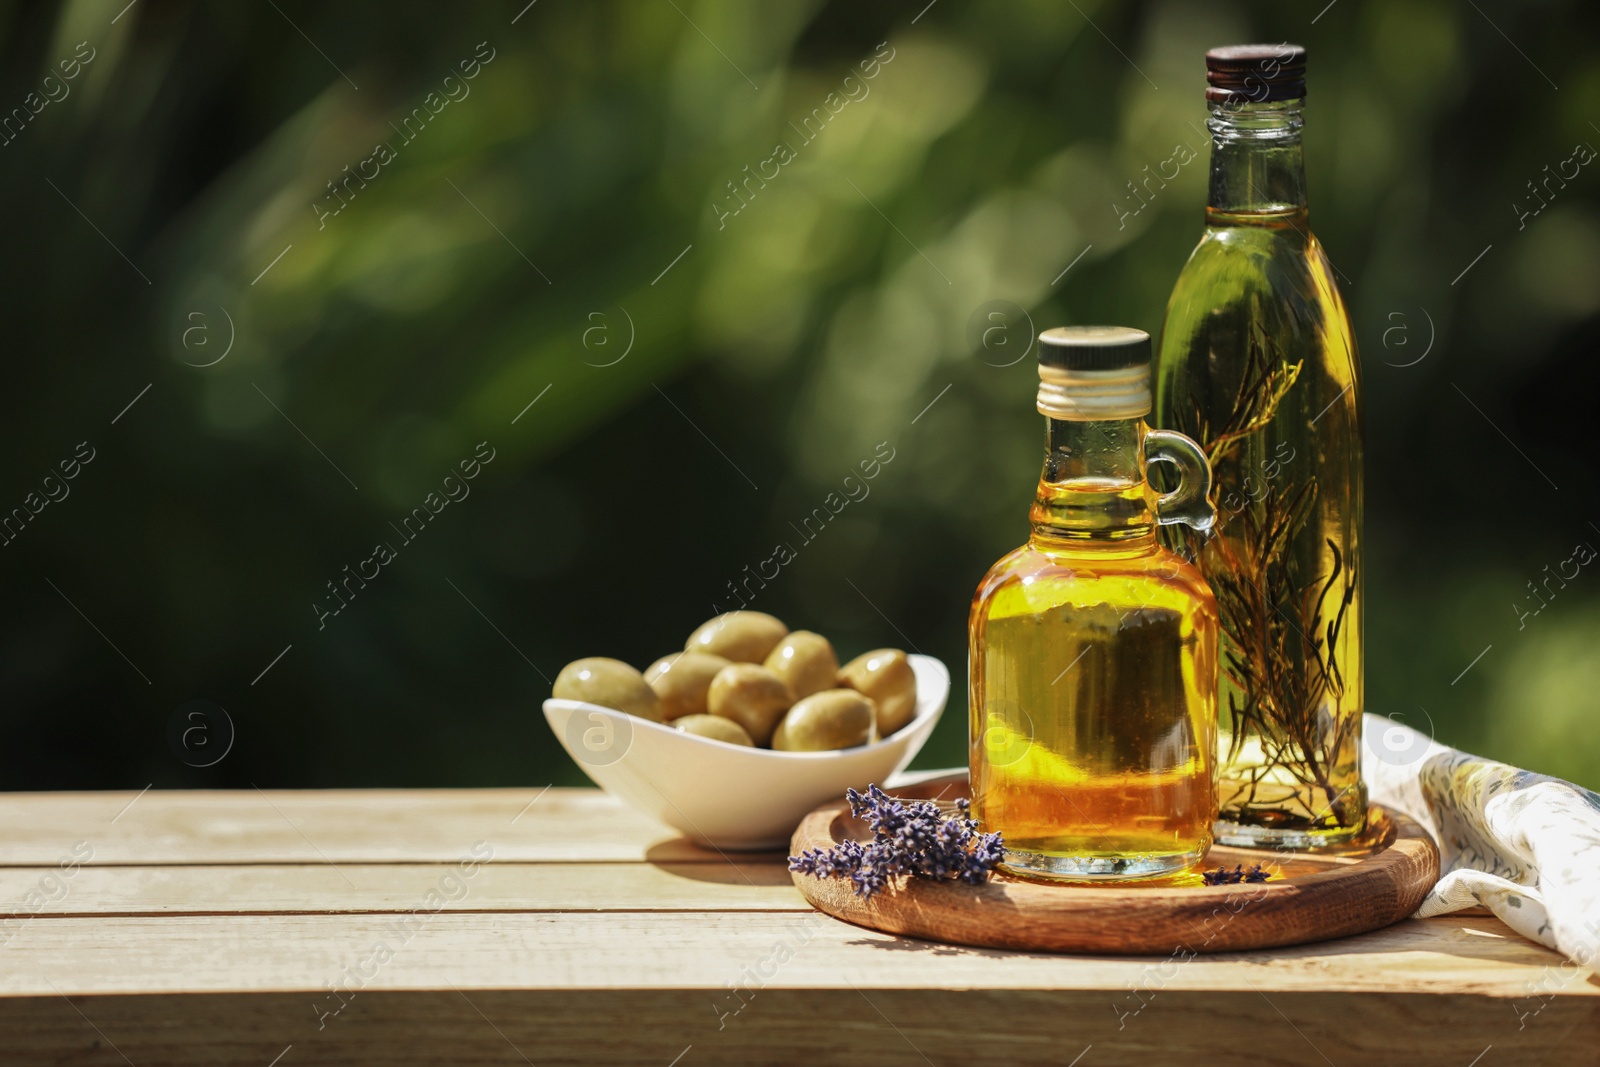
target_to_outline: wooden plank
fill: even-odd
[[[737,913],[616,911],[600,913],[426,913],[417,916],[353,915],[38,918],[9,929],[0,995],[278,991],[297,990],[325,994],[331,983],[362,989],[723,989],[732,984],[794,988],[962,988],[1234,991],[1467,994],[1516,999],[1545,983],[1560,997],[1600,997],[1600,986],[1583,971],[1562,979],[1558,955],[1524,940],[1492,920],[1407,920],[1385,931],[1264,954],[1223,954],[1190,958],[1066,956],[965,948],[894,938],[812,913],[746,911]]]
[[[451,862],[466,856],[478,841],[490,843],[496,860],[541,861],[720,861],[722,856],[692,843],[594,788],[536,789],[288,791],[150,791],[146,793],[0,793],[0,866],[51,866],[83,849],[92,850],[91,864],[178,864],[362,862]]]
[[[811,911],[780,862],[516,863],[493,861],[465,873],[455,864],[392,864],[82,867],[70,873],[30,867],[0,868],[0,917],[181,914],[402,912],[433,906],[432,890],[446,911],[679,910],[722,911],[757,910]],[[7,927],[0,922],[0,943]]]
[[[593,790],[549,790],[41,794],[0,796],[0,908],[29,911],[42,900],[37,918],[0,921],[0,1031],[7,1063],[335,1064],[718,1063],[872,1062],[877,1065],[977,1062],[1070,1062],[1087,1048],[1081,1067],[1215,1057],[1261,1064],[1391,1062],[1401,1046],[1408,1064],[1594,1063],[1600,981],[1482,916],[1404,922],[1375,934],[1272,952],[1191,958],[1116,958],[1007,953],[895,938],[842,924],[803,908],[777,855],[729,858],[694,847]]]
[[[1404,1063],[1409,1067],[1594,1064],[1600,998],[1554,999],[1538,1015],[1519,1017],[1509,1003],[1485,996],[1408,993],[1379,997],[1323,992],[1222,992],[1162,991],[1135,1020],[1118,1016],[1107,992],[1088,990],[803,990],[771,988],[748,1000],[739,1015],[723,1015],[705,992],[658,990],[363,992],[339,1016],[319,1018],[302,994],[0,998],[0,1030],[8,1064],[186,1065],[451,1067],[569,1064],[645,1064],[654,1067],[755,1067],[854,1063],[885,1067],[1028,1063],[1109,1067],[1180,1063],[1248,1063],[1257,1067]]]

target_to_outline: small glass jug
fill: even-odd
[[[985,831],[1004,833],[1007,871],[1023,877],[1078,881],[1132,880],[1172,875],[1198,864],[1211,844],[1216,807],[1215,763],[1218,614],[1212,594],[1199,570],[1157,541],[1158,524],[1183,523],[1204,532],[1212,522],[1209,467],[1197,444],[1180,434],[1148,429],[1150,340],[1144,331],[1119,327],[1065,327],[1040,335],[1038,410],[1048,418],[1048,450],[1030,516],[1030,540],[995,564],[979,585],[970,612],[970,766],[973,813]],[[1177,490],[1161,497],[1147,481],[1146,463],[1171,462],[1181,474]]]

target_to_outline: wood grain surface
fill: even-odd
[[[869,1064],[1074,1063],[1081,1067],[1246,1056],[1254,1064],[1478,1065],[1595,1063],[1600,987],[1593,976],[1481,915],[1403,921],[1387,929],[1317,945],[1204,955],[1092,956],[960,947],[862,929],[817,913],[795,889],[781,854],[725,856],[690,844],[590,789],[64,794],[0,794],[0,1064],[103,1065],[504,1064]]]
[[[820,910],[858,926],[949,943],[1022,950],[1187,956],[1233,950],[1269,948],[1338,938],[1386,927],[1415,912],[1439,875],[1438,851],[1422,829],[1406,817],[1373,808],[1368,831],[1361,840],[1330,853],[1285,852],[1213,847],[1202,865],[1204,869],[1262,866],[1272,874],[1267,882],[1220,886],[1169,886],[1161,883],[1088,885],[1040,884],[999,875],[982,885],[901,878],[888,890],[863,899],[848,880],[793,874],[798,889]],[[872,834],[840,801],[823,806],[804,819],[792,839],[792,852],[831,847],[846,837],[869,842]],[[895,790],[905,798],[954,800],[967,795],[967,776],[963,773]]]

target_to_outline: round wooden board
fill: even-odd
[[[850,881],[792,874],[799,891],[817,908],[844,921],[884,932],[964,945],[1038,951],[1176,955],[1268,948],[1333,939],[1382,928],[1413,913],[1439,876],[1436,845],[1416,823],[1400,814],[1373,808],[1363,837],[1351,846],[1316,853],[1255,850],[1216,846],[1207,855],[1203,869],[1260,863],[1273,874],[1270,881],[1227,886],[1117,885],[1045,885],[998,875],[983,886],[905,878],[867,900],[856,896]],[[870,841],[870,831],[850,814],[843,800],[816,809],[804,819],[792,838],[791,853],[833,845],[848,836]],[[953,800],[967,793],[967,779],[963,773],[895,789],[892,794],[903,798]]]

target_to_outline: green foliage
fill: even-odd
[[[1205,194],[1202,51],[1233,40],[1294,38],[1310,51],[1307,157],[1316,230],[1342,272],[1364,350],[1368,446],[1368,693],[1373,711],[1427,707],[1443,741],[1504,745],[1490,752],[1600,782],[1600,744],[1589,734],[1489,730],[1503,716],[1568,723],[1574,709],[1507,706],[1504,675],[1593,601],[1588,573],[1525,630],[1502,604],[1591,530],[1596,484],[1574,438],[1597,373],[1589,356],[1600,295],[1600,217],[1587,168],[1519,229],[1516,202],[1600,122],[1600,58],[1584,4],[1484,11],[1434,0],[1343,0],[1326,11],[1262,2],[906,5],[710,1],[448,5],[238,5],[85,1],[7,9],[3,108],[24,104],[83,40],[95,57],[2,148],[8,246],[2,491],[10,508],[86,439],[98,457],[4,547],[5,784],[13,786],[537,784],[580,780],[537,713],[562,662],[593,653],[644,663],[674,648],[779,541],[797,554],[751,605],[836,637],[842,654],[899,644],[941,656],[961,675],[967,598],[989,562],[1021,539],[1040,449],[1030,359],[1005,365],[1031,332],[1062,323],[1116,322],[1158,330],[1166,295],[1198,233]],[[168,720],[193,698],[227,707],[239,735],[226,760],[200,771],[173,757]],[[795,529],[883,441],[898,458],[812,540]],[[496,457],[408,543],[394,529],[486,440]],[[1133,217],[1128,185],[1182,143],[1201,154]],[[385,540],[399,551],[319,629],[318,605]],[[1028,310],[1003,356],[978,344],[992,300]],[[960,691],[923,765],[966,759]],[[1542,689],[1595,710],[1592,686]]]

